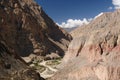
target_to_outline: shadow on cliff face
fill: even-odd
[[[49,47],[48,52],[50,54],[49,52],[57,54],[62,57],[66,54],[64,54],[65,52],[63,49],[59,48],[59,46],[55,44],[53,44],[55,43],[49,40],[49,42],[47,38],[45,42],[47,45],[48,43],[48,49]],[[52,46],[49,46],[50,45]],[[46,55],[47,55],[47,54],[46,53]]]
[[[48,27],[49,32],[48,30],[47,34],[55,41],[61,42],[60,41],[62,38],[67,40],[70,41],[72,40],[72,38],[66,31],[61,28],[56,24],[54,22],[51,18],[47,15],[46,14],[42,9],[41,11],[41,15],[43,18]],[[46,31],[47,31],[47,30],[46,29]]]
[[[25,0],[1,0],[0,3],[0,33],[3,38],[8,46],[9,46],[16,51],[19,55],[24,56],[22,57],[28,56],[36,50],[42,51],[44,51],[39,53],[44,55],[49,54],[56,51],[60,52],[59,55],[62,56],[64,55],[65,50],[67,50],[68,45],[71,40],[71,36],[65,31],[57,26],[53,21],[53,20],[48,17],[39,5],[38,5],[32,0],[29,1]],[[33,38],[30,39],[29,37],[32,33],[33,37]],[[51,40],[47,39],[50,38]],[[51,41],[52,39],[52,43]],[[50,44],[47,44],[48,43]]]
[[[38,74],[40,73],[38,73],[33,69],[28,67],[26,63],[23,59],[19,58],[21,57],[19,56],[14,52],[2,41],[1,40],[0,38],[0,80],[45,80]]]

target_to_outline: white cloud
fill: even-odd
[[[108,6],[108,10],[112,10],[114,8],[110,6],[109,8]]]
[[[115,9],[120,9],[120,0],[112,0],[112,4],[114,5]]]
[[[88,19],[84,18],[83,20],[79,19],[69,19],[65,22],[63,22],[60,24],[57,23],[57,25],[58,25],[63,28],[67,28],[80,27],[80,26],[88,24],[93,20],[101,16],[102,14],[103,16],[103,12],[101,12],[101,13],[94,17],[95,18],[90,18]]]
[[[77,27],[81,26],[85,24],[88,24],[90,20],[87,20],[85,17],[83,20],[77,19],[69,19],[65,22],[63,22],[60,24],[57,23],[60,27],[65,28],[70,28]]]

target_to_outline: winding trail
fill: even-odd
[[[46,69],[46,70],[41,73],[40,73],[42,77],[47,78],[51,77],[55,74],[54,73],[58,71],[58,70],[51,67],[52,66],[46,65],[46,62],[48,61],[43,61],[40,63],[38,64],[41,65],[47,68]]]

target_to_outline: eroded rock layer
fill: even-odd
[[[81,27],[77,29],[71,33],[74,38],[73,39],[69,46],[68,50],[63,60],[61,65],[59,67],[63,68],[57,73],[53,76],[51,80],[120,80],[120,10],[116,10],[115,12],[105,13],[96,19],[94,20],[89,24],[85,26]]]

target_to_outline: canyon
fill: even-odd
[[[104,13],[86,25],[84,25],[75,29],[69,33],[67,32],[56,24],[44,11],[41,6],[38,5],[35,1],[31,0],[0,0],[0,80],[56,80],[120,80],[120,39],[120,11],[119,9],[114,11],[115,12],[108,12]]]
[[[36,66],[35,68],[28,66],[32,64],[28,64],[37,60],[41,60],[54,59],[63,57],[68,47],[68,45],[72,39],[71,35],[68,34],[68,33],[58,26],[56,24],[43,10],[41,6],[40,6],[33,0],[0,0],[0,56],[1,54],[0,63],[0,80],[45,80],[40,76],[38,71],[36,71]]]

